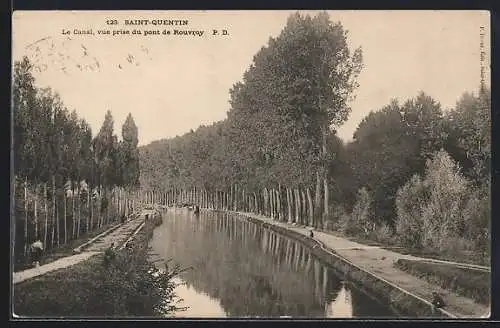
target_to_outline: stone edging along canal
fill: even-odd
[[[244,214],[245,213],[234,213],[248,221],[257,224],[298,241],[307,246],[316,257],[340,273],[345,279],[360,285],[365,289],[378,296],[385,302],[399,311],[410,314],[417,317],[431,317],[456,318],[456,316],[443,309],[436,308],[428,301],[407,291],[402,288],[367,270],[360,267],[331,250],[326,247],[322,242],[286,228],[271,224]]]

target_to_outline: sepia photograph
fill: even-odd
[[[12,17],[11,176],[10,257],[11,319],[156,319],[173,320],[220,318],[336,319],[475,319],[491,317],[491,48],[490,11],[473,10],[334,10],[60,11],[14,11]]]

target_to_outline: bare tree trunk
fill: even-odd
[[[272,190],[273,200],[274,216],[276,220],[279,220],[278,200],[277,197],[277,190],[273,188]]]
[[[107,187],[106,186],[105,191],[106,206],[105,211],[105,223],[106,225],[113,221],[113,219],[110,214],[111,209],[111,205],[113,205],[114,201],[114,195],[112,190]]]
[[[63,221],[64,225],[64,244],[67,244],[67,203],[66,190],[64,187],[64,194],[63,213],[64,217]]]
[[[234,204],[233,205],[233,210],[236,211],[238,210],[238,185],[236,184],[234,185],[233,200]]]
[[[103,200],[102,197],[102,186],[100,185],[99,184],[98,191],[98,228],[101,228],[103,224],[102,205]]]
[[[318,227],[318,222],[317,222],[321,217],[321,197],[321,179],[319,170],[317,170],[316,173],[316,190],[315,194],[314,215],[314,220],[313,225],[314,227]]]
[[[88,231],[93,229],[93,216],[92,205],[93,207],[92,200],[92,196],[91,198],[92,190],[92,189],[89,184],[87,187],[88,190],[87,195],[88,199],[87,204],[88,208],[89,216],[87,220],[87,233]]]
[[[266,195],[268,202],[268,216],[272,218],[273,218],[273,211],[272,194],[272,189],[266,189],[267,193]]]
[[[119,218],[121,217],[121,193],[121,188],[119,187],[115,187],[115,196],[116,216],[114,217]]]
[[[264,215],[266,216],[270,216],[269,205],[269,201],[268,192],[267,188],[264,188],[263,196],[264,198]]]
[[[302,224],[307,225],[307,203],[305,194],[303,189],[300,190],[300,191],[302,203],[302,211],[301,216],[302,220]]]
[[[281,221],[283,220],[283,218],[281,206],[281,186],[282,185],[278,184],[278,190],[276,191],[278,212],[278,220]]]
[[[47,197],[48,199],[47,185],[48,184],[44,183],[44,209],[45,215],[44,234],[44,246],[45,248],[47,244],[48,230],[48,210]]]
[[[329,199],[328,178],[328,169],[326,165],[327,165],[325,162],[323,169],[323,175],[324,197],[324,201],[323,224],[322,228],[325,228],[326,223],[328,222],[329,214]],[[323,130],[322,151],[324,159],[326,157],[327,149],[327,131],[325,127]]]
[[[12,183],[12,190],[11,188],[12,196],[10,206],[10,210],[12,211],[11,222],[13,226],[11,228],[11,239],[12,237],[11,243],[12,247],[11,252],[10,254],[16,256],[16,261],[17,259],[16,253],[17,231],[17,223],[18,218],[16,214],[17,202],[16,191],[17,193],[17,177],[15,174]]]
[[[60,212],[58,206],[60,205],[56,204],[56,227],[57,231],[56,238],[57,246],[60,246]],[[56,196],[57,198],[57,195]]]
[[[325,169],[324,178],[324,204],[323,223],[323,228],[325,228],[329,220],[329,195],[328,180],[326,171]]]
[[[258,214],[258,209],[257,196],[255,192],[253,192],[254,202],[253,209],[253,213]]]
[[[308,202],[309,206],[308,207],[309,210],[308,215],[309,219],[308,221],[308,225],[311,226],[313,225],[313,203],[311,194],[309,186],[306,190],[307,194]]]
[[[101,204],[101,190],[100,186],[97,186],[96,191],[96,198],[95,205],[96,209],[95,213],[96,217],[96,228],[99,229],[101,225],[101,216],[100,212]]]
[[[297,187],[295,190],[294,188],[295,203],[296,207],[295,216],[295,221],[297,224],[301,223],[300,220],[300,202],[299,195]]]
[[[241,211],[246,212],[247,212],[247,200],[245,194],[245,189],[242,189],[242,207]]]
[[[238,202],[239,198],[238,191],[238,186],[239,185],[235,184],[234,189],[234,211],[238,211]]]
[[[272,188],[270,188],[269,191],[269,195],[270,211],[270,215],[271,219],[273,219],[275,218],[274,207],[274,193]]]
[[[38,229],[39,231],[38,212],[38,201],[37,203],[39,192],[39,188],[38,183],[35,183],[35,188],[34,207],[34,214],[35,232],[35,236],[38,240],[39,236],[39,234]]]
[[[277,220],[279,220],[279,214],[278,201],[278,197],[277,190],[273,188],[272,191],[273,199],[274,217]]]
[[[72,235],[71,237],[73,241],[76,237],[76,220],[75,201],[74,202],[75,194],[75,188],[73,183],[71,186],[71,199],[72,225]]]
[[[323,222],[322,228],[324,228],[328,221],[329,217],[329,200],[328,177],[328,171],[327,162],[325,162],[323,169],[323,174],[324,196],[324,203]],[[328,128],[326,125],[323,129],[322,148],[323,158],[326,158],[327,150],[327,138]]]
[[[52,196],[53,194],[52,201],[53,205],[52,210],[53,214],[52,227],[52,232],[51,245],[54,246],[55,242],[55,236],[56,216],[56,200],[55,181],[55,175],[52,175]]]
[[[26,257],[28,254],[28,205],[27,188],[28,182],[26,176],[24,186],[24,212],[25,216],[24,229],[24,256]]]
[[[81,213],[80,188],[80,184],[78,184],[77,189],[77,200],[78,200],[76,205],[77,207],[77,215],[76,234],[76,238],[78,238],[81,230]],[[88,218],[87,220],[87,233],[88,231]]]
[[[286,189],[287,200],[288,210],[288,223],[292,223],[292,206],[291,201],[292,203],[291,197],[290,190],[287,186]]]

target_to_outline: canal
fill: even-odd
[[[228,213],[203,211],[198,216],[185,209],[170,209],[163,213],[163,224],[155,229],[150,245],[156,255],[164,259],[171,259],[171,264],[178,264],[184,268],[191,268],[180,275],[176,292],[187,309],[176,314],[177,317],[296,317],[337,318],[396,317],[397,315],[388,305],[380,303],[376,298],[361,290],[348,281],[343,281],[336,272],[313,256],[306,247],[291,238],[283,236],[259,225]]]

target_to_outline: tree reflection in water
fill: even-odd
[[[303,245],[259,225],[232,216],[226,213],[202,212],[198,217],[185,210],[169,210],[164,216],[164,224],[156,229],[151,244],[154,251],[166,259],[171,258],[182,267],[194,268],[183,273],[181,277],[186,284],[185,288],[193,289],[202,294],[208,295],[207,299],[217,299],[227,316],[249,316],[272,317],[282,316],[303,317],[337,317],[394,316],[387,306],[382,305],[347,284],[343,284],[338,276],[314,257]],[[184,298],[186,306],[192,306],[189,299]],[[204,309],[197,309],[196,313],[203,313]]]

